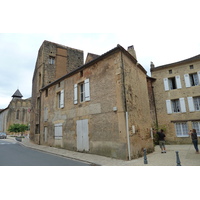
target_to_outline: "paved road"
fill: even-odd
[[[89,166],[90,164],[85,162],[77,161],[72,159],[68,159],[64,157],[59,156],[35,150],[25,147],[14,141],[10,141],[5,139],[0,139],[0,166]]]

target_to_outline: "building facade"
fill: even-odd
[[[170,143],[191,143],[191,139],[189,138],[188,131],[194,127],[197,131],[199,137],[200,135],[200,54],[191,58],[185,60],[170,64],[162,66],[157,67],[151,66],[151,72],[152,78],[155,78],[157,80],[152,83],[154,92],[156,109],[158,124],[161,127],[166,127],[166,140]]]
[[[68,71],[60,77],[56,77],[50,82],[37,87],[33,86],[32,95],[32,108],[37,107],[38,111],[32,113],[31,123],[32,123],[31,137],[36,143],[59,147],[75,151],[86,152],[125,160],[136,158],[142,155],[144,147],[151,153],[154,149],[151,133],[151,128],[153,123],[150,112],[150,106],[149,102],[146,71],[137,61],[133,46],[129,47],[127,51],[119,45],[101,56],[90,54],[85,64],[76,66],[74,70]],[[38,65],[36,63],[36,69],[33,80],[33,85],[35,85],[36,79],[44,69],[44,65],[37,71]],[[60,66],[56,61],[54,70],[64,67],[66,70],[66,62],[64,66]],[[38,120],[33,119],[38,112],[39,115]],[[33,103],[38,101],[39,97],[39,105]],[[49,51],[43,53],[49,55]]]
[[[30,116],[31,102],[31,98],[27,99],[22,99],[23,96],[22,95],[18,89],[12,96],[13,98],[7,108],[4,109],[0,111],[0,131],[8,133],[8,131],[7,131],[10,125],[15,124],[24,124],[30,126]]]

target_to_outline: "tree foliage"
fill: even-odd
[[[22,124],[12,124],[11,126],[10,124],[8,131],[11,132],[20,133],[21,132],[22,133],[28,130],[28,125]]]

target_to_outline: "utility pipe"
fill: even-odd
[[[129,130],[128,116],[128,112],[126,112],[126,128],[127,138],[128,150],[129,162],[131,160],[130,149],[130,143]]]

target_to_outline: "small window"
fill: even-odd
[[[49,59],[49,64],[53,64],[51,65],[55,64],[55,57],[50,56]]]
[[[60,81],[58,84],[58,87],[60,87]]]
[[[86,79],[84,82],[77,84],[74,85],[74,104],[78,104],[78,102],[83,102],[90,101],[90,84],[89,79]]]
[[[48,89],[46,89],[45,92],[45,97],[48,97]]]
[[[80,71],[80,77],[83,77],[83,71]]]
[[[172,70],[169,70],[169,74],[172,74]]]
[[[63,90],[59,92],[58,92],[57,96],[58,100],[58,108],[64,108],[64,90]]]
[[[175,123],[175,125],[176,133],[177,137],[189,137],[188,134],[188,126],[186,122],[182,123]]]
[[[80,102],[84,102],[85,100],[85,84],[83,83],[81,83],[79,89],[80,87]]]
[[[194,66],[192,65],[190,65],[190,69],[194,69]]]

